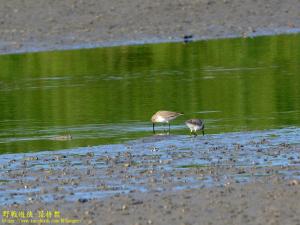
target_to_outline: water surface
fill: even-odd
[[[298,127],[300,123],[300,35],[282,35],[266,37],[226,39],[194,42],[189,44],[177,43],[129,46],[93,49],[10,55],[0,55],[0,153],[11,153],[61,149],[117,143],[152,135],[151,130],[150,118],[153,113],[160,109],[184,112],[185,116],[177,119],[171,127],[173,134],[186,135],[188,131],[183,122],[191,117],[202,118],[206,121],[207,133],[212,134],[236,131],[245,131],[292,127]],[[66,141],[53,140],[57,135],[71,134],[74,139]]]

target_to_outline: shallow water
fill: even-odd
[[[178,43],[169,43],[148,45],[113,47],[85,50],[62,51],[0,56],[0,153],[10,153],[54,150],[105,144],[119,143],[153,135],[151,131],[150,116],[158,110],[163,109],[184,112],[185,116],[177,119],[172,125],[172,134],[185,135],[189,133],[183,122],[191,117],[199,117],[205,120],[208,135],[236,131],[258,130],[299,126],[300,122],[300,72],[300,35],[282,35],[280,36],[201,41],[188,44]],[[59,140],[58,136],[72,134],[72,140]]]
[[[41,201],[49,202],[61,199],[71,201],[106,197],[117,194],[136,192],[166,191],[226,185],[230,183],[242,183],[278,174],[284,179],[299,179],[300,154],[299,150],[300,138],[300,72],[300,35],[283,35],[281,36],[202,41],[187,44],[176,43],[107,48],[0,56],[0,202],[5,204]],[[153,135],[149,117],[159,109],[179,111],[186,114],[172,122],[170,136],[163,132],[165,126],[157,126],[157,135]],[[183,122],[192,117],[205,119],[207,135],[192,137]],[[65,138],[67,134],[72,135],[72,139]]]

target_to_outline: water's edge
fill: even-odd
[[[57,51],[72,50],[85,49],[102,48],[122,46],[139,45],[151,44],[168,43],[176,43],[183,42],[183,37],[167,37],[163,38],[153,37],[143,37],[145,38],[127,40],[123,40],[107,41],[91,43],[78,43],[70,44],[52,45],[48,43],[43,42],[27,43],[23,43],[19,49],[10,49],[0,50],[0,55],[15,54],[19,54],[40,52]],[[192,41],[213,40],[217,39],[240,38],[240,37],[251,38],[262,36],[282,35],[289,34],[295,34],[300,33],[300,28],[293,28],[279,27],[275,29],[258,29],[253,33],[251,33],[246,36],[239,34],[225,33],[224,35],[210,36],[193,36]]]
[[[98,146],[49,152],[0,155],[0,202],[6,204],[30,202],[52,202],[61,198],[67,201],[76,201],[80,199],[94,199],[108,197],[117,194],[124,194],[136,192],[159,192],[226,185],[228,183],[247,183],[268,176],[279,175],[286,179],[300,179],[300,136],[299,128],[292,127],[283,129],[262,131],[219,134],[194,137],[185,135],[156,135],[120,144]]]

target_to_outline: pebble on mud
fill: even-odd
[[[78,202],[83,203],[85,203],[89,201],[87,200],[89,199],[82,198],[78,199]]]

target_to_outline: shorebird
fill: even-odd
[[[169,133],[170,131],[170,124],[169,122],[173,120],[179,116],[184,114],[182,113],[175,112],[169,111],[158,111],[152,116],[151,120],[153,124],[153,133],[155,133],[155,123],[165,123],[169,124]]]
[[[183,39],[185,44],[192,41],[193,35],[184,35]]]
[[[204,135],[204,122],[200,119],[189,119],[191,120],[187,120],[185,123],[189,128],[191,132],[191,135],[193,132],[196,137],[197,135],[197,130],[202,130],[202,134]]]

